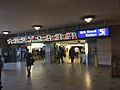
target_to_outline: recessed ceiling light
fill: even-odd
[[[1,33],[6,35],[10,33],[10,31],[1,31],[3,32]]]
[[[94,19],[92,18],[88,17],[90,18],[85,18],[84,20],[88,23],[92,21]]]
[[[88,23],[92,21],[95,17],[95,15],[88,15],[81,18],[81,19],[87,22]]]
[[[35,30],[39,30],[42,26],[43,25],[34,25],[32,26]]]

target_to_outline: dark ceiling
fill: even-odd
[[[89,15],[94,15],[98,16],[93,20],[94,23],[102,21],[105,21],[110,24],[120,24],[120,1],[118,0],[0,0],[0,32],[5,31],[10,31],[14,33],[26,32],[33,31],[32,25],[36,24],[41,25],[43,25],[43,28],[60,27],[58,26],[74,24],[80,23],[78,24],[81,24],[85,22],[80,19],[82,16]]]

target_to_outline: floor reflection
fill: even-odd
[[[114,88],[114,90],[119,90],[120,86],[120,79],[115,79],[111,77],[110,72],[110,67],[101,67],[87,66],[84,64],[63,64],[49,64],[41,63],[40,61],[36,61],[33,66],[32,68],[31,77],[26,77],[26,67],[24,62],[12,63],[6,63],[4,67],[4,69],[2,73],[2,80],[3,86],[4,86],[2,90],[109,90],[112,88]],[[114,82],[116,84],[113,84]],[[111,83],[112,81],[113,83]]]

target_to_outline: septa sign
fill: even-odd
[[[77,34],[78,34],[78,38],[82,38],[95,37],[108,36],[109,36],[109,28],[100,28],[100,29],[86,30],[78,31]]]

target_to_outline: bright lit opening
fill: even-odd
[[[27,46],[27,48],[29,49],[29,53],[30,51],[31,53],[33,48],[36,49],[44,48],[42,47],[46,45],[42,43],[32,43],[31,46]]]

